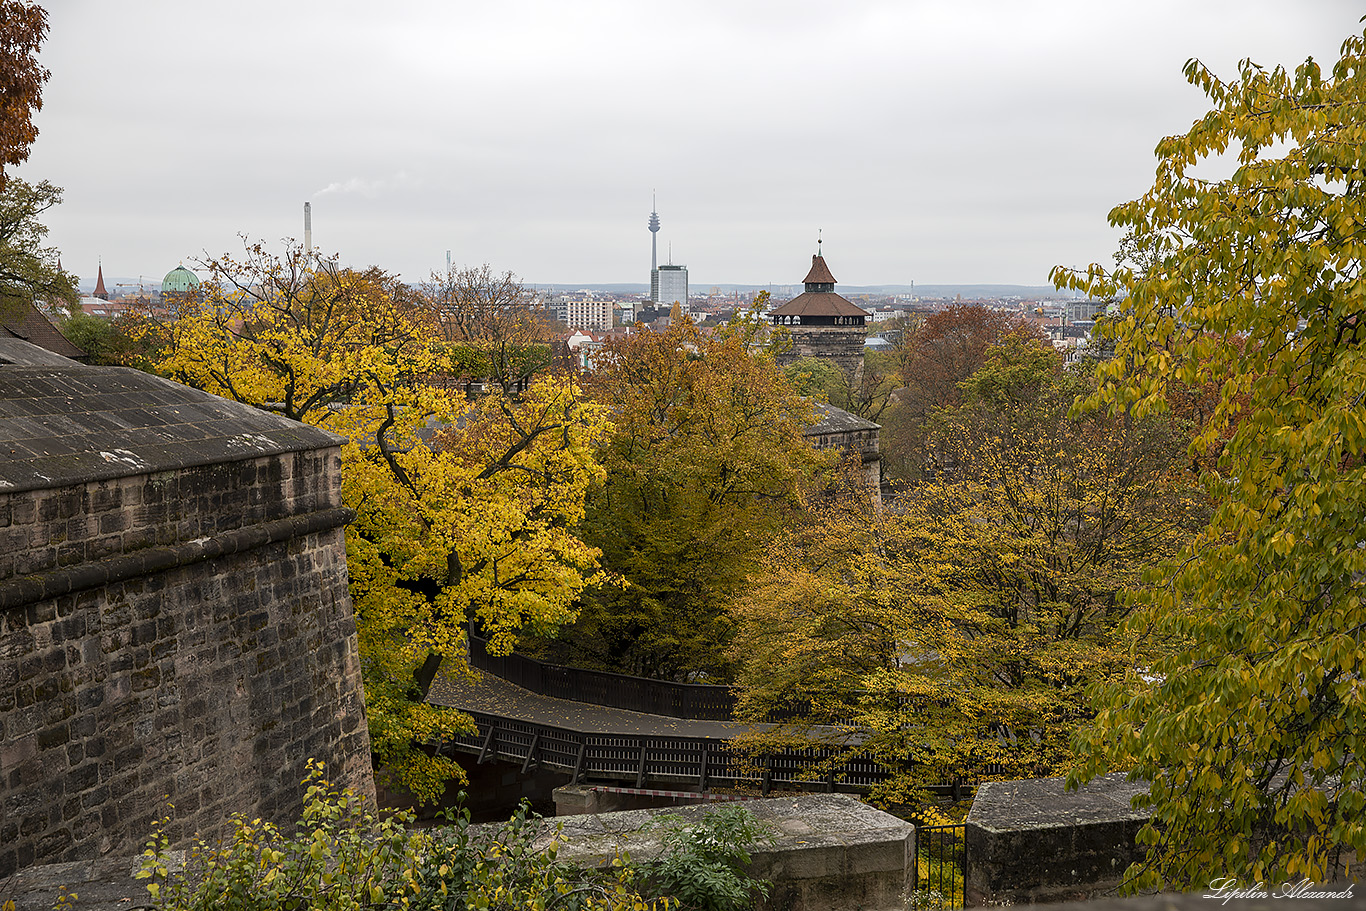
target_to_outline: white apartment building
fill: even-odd
[[[612,300],[605,298],[598,298],[588,295],[566,295],[556,299],[555,306],[557,318],[569,328],[604,331],[612,329]]]

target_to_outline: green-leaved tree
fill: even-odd
[[[618,581],[584,593],[579,619],[554,642],[546,642],[543,654],[555,660],[646,676],[681,679],[728,674],[725,646],[732,630],[726,604],[745,586],[763,558],[765,545],[795,504],[799,488],[828,460],[813,450],[802,432],[813,416],[808,402],[795,394],[768,354],[751,349],[757,324],[743,321],[727,333],[705,334],[684,317],[660,333],[646,331],[609,343],[598,357],[588,390],[609,412],[614,429],[597,451],[607,475],[589,492],[583,529],[584,541],[602,550],[602,564]]]
[[[1131,232],[1135,265],[1054,272],[1057,284],[1102,296],[1123,296],[1122,313],[1108,322],[1116,357],[1101,368],[1105,383],[1089,405],[1138,417],[1165,406],[1169,385],[1217,389],[1217,405],[1191,452],[1218,454],[1203,481],[1216,506],[1211,525],[1140,590],[1132,628],[1179,644],[1175,653],[1098,692],[1100,714],[1080,744],[1087,757],[1081,778],[1121,768],[1150,781],[1151,823],[1139,835],[1149,852],[1133,883],[1140,887],[1205,887],[1215,876],[1273,883],[1326,879],[1349,852],[1366,853],[1366,478],[1366,287],[1361,269],[1366,246],[1366,37],[1354,35],[1328,73],[1311,59],[1292,71],[1243,62],[1235,79],[1221,80],[1196,60],[1186,64],[1186,78],[1208,95],[1213,108],[1186,133],[1160,142],[1155,183],[1142,197],[1112,210],[1110,222]],[[1224,152],[1235,157],[1230,177],[1216,180],[1195,176]]]
[[[59,300],[74,305],[78,299],[74,277],[58,268],[58,254],[54,248],[44,246],[47,229],[39,219],[43,213],[61,202],[61,189],[46,181],[34,185],[10,175],[0,189],[0,316],[16,317],[37,298]]]
[[[860,748],[880,756],[897,774],[878,796],[903,801],[920,799],[927,784],[1061,774],[1072,764],[1071,736],[1091,715],[1084,693],[1088,684],[1122,675],[1132,660],[1132,639],[1119,628],[1129,609],[1121,595],[1149,562],[1176,551],[1201,522],[1183,461],[1184,438],[1169,420],[1128,421],[1097,415],[1069,417],[1069,408],[1090,377],[1064,368],[1054,348],[1026,334],[1013,334],[986,350],[983,366],[960,384],[962,404],[934,414],[927,443],[936,468],[880,514],[859,487],[815,501],[775,544],[756,583],[734,607],[739,626],[733,650],[743,688],[740,713],[754,720],[785,714],[791,721],[748,738],[753,748],[798,747],[810,736],[830,735],[836,743],[857,732]]]

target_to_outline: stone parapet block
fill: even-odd
[[[770,829],[772,841],[753,850],[752,875],[773,881],[771,895],[761,907],[770,911],[844,911],[901,908],[914,871],[914,826],[843,794],[817,794],[749,801],[742,804]],[[716,810],[716,805],[637,810],[557,818],[546,823],[561,826],[565,842],[557,858],[590,866],[605,866],[620,852],[628,853],[634,861],[652,859],[661,852],[659,815],[675,814],[688,822]],[[541,840],[550,840],[549,827]]]

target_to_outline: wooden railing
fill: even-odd
[[[470,664],[534,693],[567,700],[689,720],[731,721],[736,703],[736,692],[732,687],[700,684],[684,684],[546,663],[514,653],[507,656],[495,656],[488,653],[486,640],[470,635],[469,644]]]
[[[685,783],[704,791],[712,783],[753,783],[766,794],[772,786],[862,793],[888,777],[888,771],[870,756],[851,756],[824,779],[814,781],[806,771],[831,754],[826,749],[813,748],[748,759],[730,748],[725,740],[702,737],[590,733],[471,710],[478,731],[433,744],[440,752],[477,754],[479,763],[495,760],[521,762],[524,773],[532,767],[549,766],[570,772],[574,784],[588,779],[621,781],[639,788],[653,782]]]

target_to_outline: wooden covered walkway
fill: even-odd
[[[495,658],[484,653],[481,640],[473,639],[471,660],[479,678],[472,682],[452,681],[439,674],[427,695],[430,703],[464,711],[475,719],[479,731],[439,745],[444,752],[476,755],[479,762],[495,760],[521,762],[523,771],[542,765],[568,771],[574,783],[593,781],[623,783],[639,788],[666,783],[704,790],[715,784],[753,784],[766,792],[774,785],[861,793],[886,778],[885,770],[869,756],[855,756],[818,780],[805,771],[834,754],[833,748],[819,746],[746,760],[729,742],[742,733],[765,726],[717,719],[734,701],[729,688],[678,684],[545,665],[523,657]],[[504,677],[513,677],[544,690],[572,691],[598,701],[592,702],[560,698],[517,685]],[[635,711],[621,703],[657,705],[675,714]],[[826,732],[846,745],[855,736],[832,730]]]

